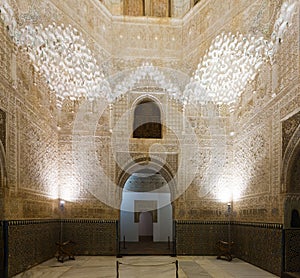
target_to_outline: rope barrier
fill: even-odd
[[[135,266],[139,267],[139,266],[143,267],[150,266],[152,267],[153,265],[153,267],[158,266],[164,266],[174,264],[177,262],[175,261],[173,262],[161,264],[152,264],[154,265],[150,264],[132,264],[119,262],[119,264],[130,266]]]
[[[176,268],[176,278],[178,278],[178,260],[175,261],[166,263],[158,264],[133,264],[127,263],[116,261],[116,268],[117,274],[117,278],[119,278],[119,267],[120,265],[124,265],[138,267],[148,267],[148,266],[152,267],[163,266],[175,264]]]

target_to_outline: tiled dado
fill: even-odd
[[[300,228],[296,228],[292,229],[288,229],[284,230],[284,245],[285,249],[284,254],[284,267],[285,267],[284,271],[287,272],[300,272]]]
[[[0,277],[4,277],[4,245],[3,228],[3,223],[4,222],[0,221],[0,247],[1,245],[0,252]]]
[[[228,241],[230,235],[230,240],[234,242],[234,247],[233,252],[234,256],[260,267],[277,275],[280,275],[282,263],[282,248],[282,224],[253,223],[229,222],[215,221],[175,221],[176,247],[176,253],[179,255],[216,255],[217,253],[216,242],[220,240]]]
[[[84,254],[93,255],[115,255],[116,251],[117,221],[95,220],[10,220],[2,223],[6,223],[7,231],[7,235],[8,254],[1,256],[0,253],[1,266],[4,266],[0,277],[11,277],[35,265],[54,257],[57,249],[56,242],[59,242],[62,231],[63,240],[72,240],[76,242],[74,251],[75,255],[80,255]],[[1,246],[4,246],[3,226],[1,221],[2,225],[0,235]],[[8,258],[8,263],[5,267],[4,258]],[[8,275],[5,273],[7,268]]]
[[[232,225],[232,238],[235,243],[234,248],[234,255],[239,258],[243,260],[259,267],[279,276],[280,276],[282,267],[282,244],[283,226],[280,224],[256,223],[244,223],[234,222]]]
[[[227,241],[228,237],[228,222],[204,221],[191,221],[179,220],[175,222],[175,227],[176,253],[179,255],[214,255],[217,253],[216,246],[216,242],[220,240]]]
[[[233,254],[237,257],[271,272],[277,275],[280,275],[282,264],[282,238],[285,238],[285,245],[286,249],[285,264],[286,268],[293,270],[293,267],[298,265],[299,254],[296,243],[299,242],[300,230],[285,231],[285,237],[283,237],[283,232],[282,225],[278,224],[242,223],[236,222],[231,222],[229,227],[229,222],[209,221],[175,221],[174,226],[175,230],[176,250],[177,255],[217,255],[216,242],[220,240],[228,241],[229,235],[231,240],[235,242]],[[76,219],[64,220],[29,220],[5,221],[7,230],[8,240],[8,277],[23,271],[32,266],[53,257],[56,251],[56,242],[59,241],[61,232],[63,236],[63,240],[72,240],[76,242],[74,251],[76,255],[116,255],[117,251],[118,221]],[[1,227],[0,232],[0,237],[1,245],[4,245],[4,223],[0,222]],[[0,253],[1,265],[3,265],[4,259]],[[297,253],[295,258],[293,250]],[[1,273],[1,278],[6,276]]]
[[[75,254],[82,255],[117,255],[117,233],[118,229],[117,224],[118,222],[114,220],[99,220],[74,219],[70,220],[62,220],[62,232],[64,240],[72,240],[76,243],[74,247]]]
[[[53,257],[56,251],[56,243],[59,239],[59,229],[60,225],[59,220],[15,220],[13,221],[7,221],[8,225],[8,275],[10,277],[48,259]]]

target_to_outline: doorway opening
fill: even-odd
[[[145,211],[140,213],[139,222],[139,242],[152,242],[153,240],[153,220],[152,213],[148,211]]]
[[[173,217],[171,201],[171,195],[169,186],[167,182],[161,174],[153,171],[144,169],[143,172],[136,172],[130,175],[125,184],[123,189],[120,216],[120,255],[161,255],[165,254],[168,255],[172,254],[173,222]]]

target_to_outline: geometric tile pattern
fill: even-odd
[[[90,220],[82,219],[78,220],[75,219],[71,220],[62,220],[62,230],[64,241],[71,240],[75,242],[74,251],[76,255],[117,255],[117,221],[101,220]]]
[[[285,271],[288,272],[300,272],[300,229],[286,229],[285,232]]]
[[[62,231],[63,237],[63,241],[72,240],[76,242],[74,250],[75,255],[116,255],[117,229],[117,225],[116,221],[97,220],[16,220],[14,221],[8,221],[8,242],[9,250],[9,277],[21,272],[31,267],[51,258],[55,255],[57,249],[56,242],[60,242],[60,234]],[[1,236],[0,238],[0,243],[4,241]],[[2,228],[0,235],[2,235]]]
[[[208,221],[175,221],[176,247],[176,251],[177,255],[217,255],[217,250],[216,243],[220,240],[229,241],[229,234],[230,236],[230,241],[234,241],[233,252],[234,256],[264,269],[277,275],[280,275],[281,271],[281,255],[282,229],[282,225],[278,224],[252,223],[232,222],[229,226],[229,222],[220,222],[216,221],[212,222]]]
[[[56,242],[59,241],[59,226],[60,228],[59,220],[34,220],[32,221],[24,220],[18,221],[9,221],[8,225],[8,247],[9,249],[8,272],[9,277],[21,272],[54,256],[56,251]]]
[[[219,240],[228,241],[228,228],[227,222],[191,221],[175,221],[176,247],[176,253],[179,255],[217,255],[217,249],[216,244]]]
[[[0,222],[0,247],[1,245],[0,254],[0,277],[4,277],[4,250],[3,245],[4,247],[3,229],[3,224],[1,220]]]
[[[281,272],[282,260],[282,225],[266,224],[257,225],[255,224],[239,223],[241,224],[232,224],[232,239],[235,243],[233,252],[235,256],[245,261],[262,268],[279,276]]]

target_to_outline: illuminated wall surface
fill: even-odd
[[[138,173],[159,173],[166,184],[167,192],[160,192],[158,184],[143,191],[145,195],[158,194],[157,198],[148,197],[150,201],[167,200],[170,219],[180,221],[177,232],[184,236],[184,222],[193,221],[220,223],[228,220],[227,205],[231,206],[230,220],[240,224],[253,222],[255,229],[262,228],[265,223],[290,228],[293,209],[300,211],[299,188],[299,145],[300,129],[299,102],[299,0],[200,1],[192,8],[191,1],[156,1],[164,8],[160,11],[152,0],[143,8],[142,2],[82,0],[48,1],[0,0],[0,61],[0,215],[2,220],[45,220],[70,219],[76,221],[68,224],[70,235],[73,225],[82,225],[80,218],[108,221],[122,220],[125,193],[123,188],[129,178]],[[161,138],[133,138],[135,108],[142,103],[154,103],[160,111],[160,117],[152,117],[155,127],[161,125]],[[131,190],[139,195],[141,183]],[[165,240],[167,234],[175,233],[173,228],[161,236]],[[152,125],[147,125],[144,132],[149,134]],[[130,214],[134,215],[136,208],[133,204]],[[249,256],[240,249],[240,256]],[[249,261],[261,261],[250,256]],[[64,207],[60,207],[60,200],[64,200]],[[121,14],[136,15],[126,17]]]

